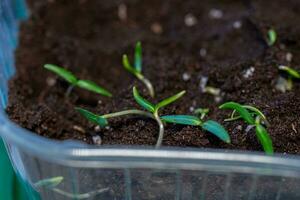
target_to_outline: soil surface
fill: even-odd
[[[243,121],[223,122],[231,112],[219,110],[218,106],[223,102],[232,101],[255,106],[263,111],[271,125],[268,129],[276,152],[285,152],[295,154],[300,153],[300,83],[295,81],[293,91],[282,93],[274,88],[279,75],[278,65],[288,65],[300,71],[300,0],[259,1],[209,0],[198,1],[194,0],[149,0],[145,1],[131,0],[118,1],[114,0],[55,0],[41,1],[28,0],[32,14],[29,20],[22,24],[20,38],[20,46],[16,53],[17,73],[10,83],[9,105],[7,111],[11,119],[25,128],[45,137],[61,140],[74,139],[93,144],[97,134],[101,137],[103,145],[112,144],[135,145],[155,145],[158,135],[158,127],[154,121],[137,117],[126,117],[110,120],[110,127],[103,129],[98,129],[75,111],[73,107],[82,107],[99,114],[104,114],[132,108],[140,108],[134,100],[131,92],[133,86],[137,86],[141,93],[151,101],[157,102],[182,90],[188,91],[184,97],[163,109],[161,114],[193,114],[193,110],[199,107],[209,108],[210,112],[206,118],[216,120],[224,125],[230,134],[232,144],[226,144],[211,134],[195,127],[168,124],[166,128],[163,145],[170,146],[251,150],[262,151],[261,146],[258,142],[254,130],[246,131],[247,126]],[[113,93],[114,97],[108,98],[78,89],[73,90],[69,98],[64,97],[69,84],[43,68],[44,63],[53,63],[69,69],[82,79],[93,80]],[[121,62],[122,54],[127,53],[132,58],[134,46],[137,41],[143,41],[143,73],[153,84],[157,95],[154,99],[150,98],[143,84],[125,70]],[[221,94],[218,98],[201,90],[200,81],[208,77],[207,85],[221,89]],[[279,36],[274,46],[269,47],[266,42],[267,31],[273,27]]]

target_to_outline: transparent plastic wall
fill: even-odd
[[[237,152],[220,150],[212,151],[207,151],[196,149],[162,149],[158,150],[133,147],[95,147],[73,141],[61,142],[46,139],[23,129],[11,122],[7,117],[4,110],[7,103],[7,96],[8,92],[7,81],[14,73],[14,52],[17,45],[18,20],[26,15],[23,2],[19,0],[0,0],[0,95],[1,99],[0,110],[0,135],[4,140],[11,160],[17,173],[26,183],[29,199],[62,200],[68,199],[123,200],[130,200],[134,199],[141,200],[162,200],[166,199],[185,200],[262,200],[266,199],[285,200],[300,200],[300,158],[286,155],[267,156],[250,152]]]

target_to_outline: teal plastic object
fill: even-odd
[[[0,183],[0,199],[3,200],[27,200],[27,194],[24,188],[24,186],[20,181],[15,174],[8,157],[2,141],[0,141],[0,178],[1,176]]]
[[[7,0],[1,0],[0,5],[0,28],[1,32],[0,34],[1,38],[1,42],[4,41],[3,45],[5,45],[4,47],[1,45],[3,51],[1,55],[2,62],[4,62],[4,59],[7,55],[8,57],[12,56],[8,49],[14,49],[17,44],[17,39],[18,25],[17,21],[21,19],[25,19],[27,16],[27,10],[25,6],[25,2],[22,0],[17,0],[13,1]],[[6,152],[4,145],[0,138],[0,200],[29,200],[26,190],[25,192],[25,185],[27,184],[22,183],[20,179],[16,176]],[[5,72],[5,75],[9,77],[14,72],[10,70]],[[13,63],[5,62],[5,64],[11,65]],[[4,52],[6,47],[8,52]]]

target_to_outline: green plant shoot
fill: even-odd
[[[273,46],[275,43],[277,39],[277,34],[275,30],[273,29],[269,29],[268,34],[268,38],[267,42],[269,46]]]
[[[263,127],[268,125],[268,123],[266,117],[260,110],[252,106],[244,105],[239,104],[239,103],[232,102],[229,102],[225,103],[218,108],[223,109],[229,109],[233,110],[233,111],[230,118],[225,120],[226,121],[233,121],[238,119],[242,119],[247,123],[254,126],[255,127],[256,135],[264,150],[266,154],[272,155],[274,152],[273,148],[272,141],[265,127]],[[235,112],[236,113],[240,114],[237,116],[235,116]]]
[[[134,60],[134,64],[133,66],[131,65],[127,55],[125,54],[124,53],[122,62],[125,69],[132,74],[142,82],[143,82],[147,89],[151,97],[155,97],[155,93],[151,82],[146,78],[144,76],[142,73],[142,47],[141,42],[137,42],[135,49]]]
[[[105,89],[99,86],[95,83],[89,80],[80,80],[71,72],[63,68],[59,67],[55,65],[50,64],[46,64],[45,63],[44,68],[56,74],[62,78],[66,81],[71,85],[68,90],[66,94],[68,97],[74,87],[78,87],[95,93],[105,96],[110,97],[113,95]]]
[[[279,65],[279,70],[280,70],[286,73],[288,77],[286,81],[287,82],[286,89],[287,90],[289,91],[292,90],[293,86],[293,79],[299,79],[300,81],[300,72],[299,72],[295,70],[290,67],[281,65],[280,67]]]
[[[156,120],[157,123],[159,127],[159,134],[156,146],[158,148],[161,146],[163,138],[164,132],[164,125],[159,115],[159,110],[168,105],[176,101],[180,98],[185,94],[185,91],[179,92],[179,93],[175,95],[165,99],[156,104],[154,104],[143,98],[135,87],[133,87],[133,95],[135,100],[142,108],[146,110],[147,111],[135,109],[121,111],[119,112],[111,113],[103,115],[97,115],[87,110],[80,108],[76,108],[76,109],[80,114],[91,122],[99,125],[103,127],[108,125],[108,119],[116,117],[118,117],[126,115],[138,115],[142,116]]]

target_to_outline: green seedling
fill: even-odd
[[[210,110],[207,108],[199,108],[195,110],[194,113],[198,116],[199,116],[200,119],[203,120],[207,114],[208,114]]]
[[[297,71],[287,66],[282,66],[284,65],[280,66],[279,65],[279,70],[280,70],[284,72],[288,75],[288,77],[286,81],[286,87],[285,87],[288,91],[292,90],[293,86],[293,79],[299,79],[300,81],[300,73]]]
[[[230,138],[228,133],[224,128],[224,127],[217,122],[212,120],[207,120],[209,121],[203,122],[199,117],[188,115],[165,115],[167,116],[162,116],[161,118],[164,122],[171,123],[186,125],[201,127],[203,129],[213,134],[219,138],[220,139],[227,143],[230,143]]]
[[[65,96],[69,96],[74,87],[78,87],[95,93],[100,94],[104,96],[110,97],[113,95],[105,89],[99,86],[95,83],[89,80],[81,80],[76,77],[73,73],[63,68],[59,67],[55,65],[50,64],[46,64],[45,63],[44,68],[56,74],[62,78],[70,84],[70,86],[67,91]]]
[[[43,187],[51,190],[56,193],[68,198],[75,199],[88,199],[93,197],[101,193],[106,192],[110,189],[108,188],[104,188],[93,191],[86,193],[81,194],[71,193],[64,191],[56,187],[60,184],[61,184],[64,179],[63,177],[59,176],[57,177],[50,178],[48,179],[44,179],[34,183],[34,186],[37,188],[43,188]]]
[[[145,84],[149,93],[151,97],[155,97],[155,93],[152,85],[150,81],[146,78],[144,76],[142,73],[142,47],[141,42],[137,42],[135,49],[134,62],[134,66],[131,65],[127,55],[125,53],[123,56],[123,60],[122,60],[124,68]]]
[[[142,108],[146,110],[147,111],[134,109],[130,110],[127,110],[119,112],[102,115],[97,115],[86,110],[81,108],[76,108],[77,111],[87,119],[92,122],[101,126],[102,127],[104,127],[108,125],[108,119],[116,117],[118,117],[126,115],[139,115],[150,118],[155,119],[159,127],[159,134],[156,146],[158,148],[161,146],[164,134],[164,125],[159,115],[159,110],[164,107],[174,102],[180,98],[185,94],[185,91],[179,92],[179,93],[175,95],[165,99],[155,105],[151,103],[145,99],[139,94],[138,90],[134,87],[133,88],[133,95],[135,100]]]
[[[275,30],[273,29],[269,29],[268,33],[268,37],[267,42],[269,46],[273,46],[275,43],[277,39],[277,34]]]
[[[258,109],[252,106],[244,105],[239,104],[234,102],[229,102],[225,103],[218,108],[223,109],[232,109],[233,111],[230,118],[225,120],[226,121],[232,121],[240,119],[242,119],[247,123],[250,125],[254,126],[256,130],[256,135],[264,150],[266,154],[272,155],[274,152],[273,148],[272,141],[265,127],[269,124],[267,121],[266,116]],[[237,112],[239,114],[236,116]]]

